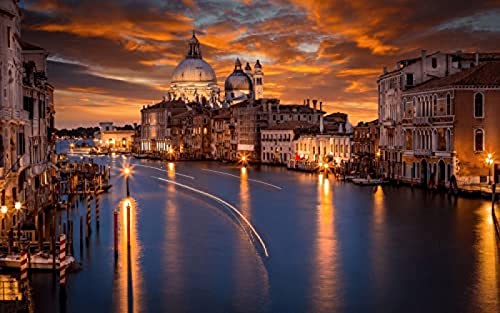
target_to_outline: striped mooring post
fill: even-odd
[[[99,228],[100,220],[100,206],[99,197],[97,193],[97,188],[94,196],[95,198],[95,206],[96,222],[96,226],[97,230]]]
[[[21,272],[20,276],[21,282],[21,286],[23,291],[27,288],[28,284],[28,255],[26,250],[22,250],[20,257],[20,268]]]
[[[91,233],[91,196],[90,189],[87,195],[87,213],[86,217],[87,227],[87,239],[90,237]]]
[[[66,266],[65,262],[66,256],[66,236],[65,234],[61,234],[59,238],[59,248],[60,246],[59,253],[59,282],[62,287],[66,284]]]

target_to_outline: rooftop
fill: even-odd
[[[426,90],[437,89],[445,87],[460,86],[500,86],[500,62],[493,61],[491,62],[487,62],[452,75],[440,78],[436,78],[423,83],[408,90],[404,93],[411,93]]]

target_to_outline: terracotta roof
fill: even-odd
[[[23,50],[40,50],[44,51],[46,50],[42,48],[33,44],[27,42],[22,40],[21,42],[21,46]]]
[[[486,62],[474,67],[464,70],[461,72],[446,77],[433,79],[423,83],[405,91],[405,93],[411,93],[425,90],[436,89],[450,86],[500,86],[500,62]]]
[[[182,101],[178,100],[167,101],[169,100],[164,100],[160,102],[150,106],[146,106],[146,107],[142,109],[157,109],[161,108],[176,109],[186,108],[186,104]]]

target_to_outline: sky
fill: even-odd
[[[172,71],[187,53],[187,42],[195,29],[202,46],[203,57],[215,70],[220,88],[233,69],[236,56],[253,65],[258,58],[264,69],[264,97],[278,97],[283,104],[302,103],[305,98],[319,98],[328,112],[347,112],[351,122],[374,120],[377,116],[377,78],[384,66],[394,68],[398,60],[421,55],[422,48],[428,52],[483,51],[500,51],[500,1],[477,1],[450,0],[419,1],[303,0],[180,0],[176,1],[154,0],[21,0],[24,18],[22,35],[24,40],[45,48],[50,54],[47,73],[50,81],[55,87],[56,127],[94,126],[101,121],[112,121],[119,125],[140,121],[141,106],[159,102],[168,89]]]

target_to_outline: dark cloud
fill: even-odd
[[[282,102],[299,102],[308,97],[322,97],[327,109],[348,111],[354,121],[373,118],[376,114],[376,78],[383,66],[394,66],[398,60],[420,54],[420,49],[447,51],[493,51],[498,49],[500,11],[498,1],[480,0],[474,2],[458,0],[415,1],[315,0],[204,0],[165,1],[161,0],[33,0],[22,2],[25,19],[23,34],[24,38],[46,48],[55,60],[69,60],[82,65],[53,62],[49,63],[49,74],[60,94],[59,115],[67,119],[70,110],[85,110],[92,105],[110,109],[114,105],[127,108],[119,112],[112,112],[117,119],[139,119],[137,107],[161,96],[168,87],[170,74],[186,52],[186,42],[193,28],[199,32],[204,57],[211,63],[221,81],[232,71],[234,58],[238,56],[251,63],[260,58],[264,66],[267,95],[281,97]]]

